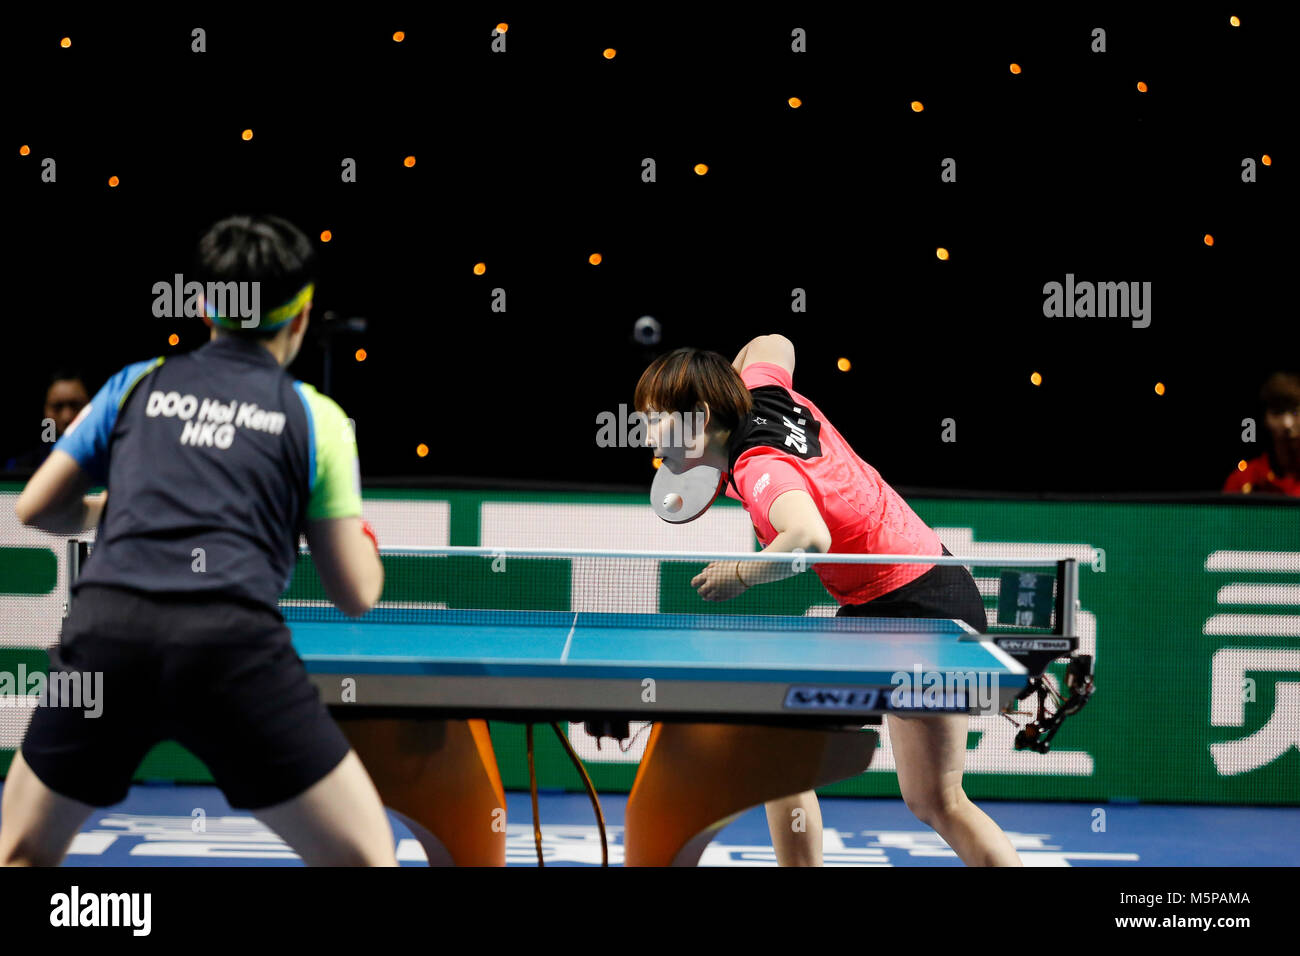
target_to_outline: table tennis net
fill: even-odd
[[[579,612],[616,614],[765,615],[782,617],[782,628],[797,627],[790,618],[807,619],[810,623],[836,616],[841,608],[810,563],[787,579],[752,587],[730,600],[704,600],[695,585],[708,560],[655,557],[468,555],[384,554],[385,584],[381,600],[366,620],[414,622],[447,618],[446,610],[501,612],[502,619],[517,622],[532,613]],[[991,559],[968,566],[985,611],[989,632],[1049,633],[1058,627],[1065,570],[1063,563],[1045,559],[1041,565],[1008,567]],[[287,620],[342,621],[326,593],[309,554],[302,554],[281,605]],[[941,604],[961,606],[963,583],[927,589]],[[855,580],[864,580],[882,566],[840,565]],[[744,561],[742,573],[747,579],[756,574],[759,564]],[[734,561],[722,568],[723,575],[734,574]],[[911,566],[888,565],[889,571]]]

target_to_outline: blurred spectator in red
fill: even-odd
[[[1261,389],[1260,397],[1265,409],[1265,422],[1271,438],[1271,451],[1246,462],[1228,477],[1224,486],[1224,492],[1278,494],[1300,497],[1300,376],[1279,372],[1271,376]]]
[[[7,460],[5,470],[34,470],[42,464],[57,440],[90,400],[88,391],[80,373],[68,370],[59,370],[52,374],[48,384],[44,402],[44,418],[41,423],[40,444],[21,454]]]

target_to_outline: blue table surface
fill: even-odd
[[[310,671],[321,673],[566,677],[659,676],[706,680],[791,681],[831,679],[847,682],[885,683],[898,671],[974,671],[997,674],[1022,684],[1019,665],[1008,666],[982,642],[960,640],[965,631],[955,621],[755,617],[713,615],[577,614],[566,612],[439,611],[382,609],[363,619],[300,620],[302,616],[323,617],[320,608],[304,613],[285,609],[297,649]]]

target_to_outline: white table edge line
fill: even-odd
[[[567,636],[560,660],[562,664],[567,662],[580,612],[574,612],[573,616],[573,620]]]

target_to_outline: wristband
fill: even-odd
[[[370,523],[362,518],[361,525],[361,529],[364,535],[370,538],[378,554],[380,549],[376,534]]]
[[[737,561],[736,574],[738,579],[744,588],[748,589],[750,586],[743,579],[740,573],[740,570],[742,562]]]

